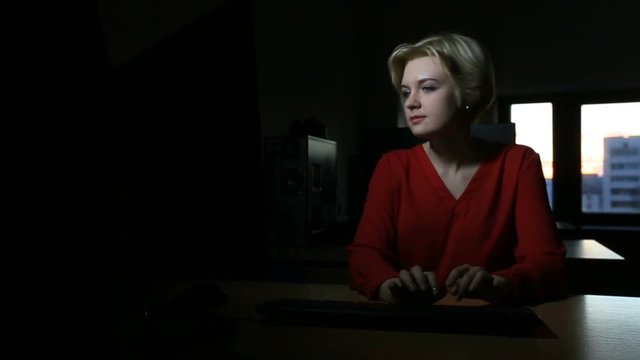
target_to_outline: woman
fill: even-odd
[[[410,149],[397,150],[384,154],[378,163],[371,179],[364,209],[353,243],[348,246],[352,287],[370,298],[393,302],[412,300],[433,301],[448,291],[459,299],[464,297],[479,298],[494,302],[540,302],[559,294],[563,288],[563,267],[565,250],[558,236],[547,198],[539,155],[527,146],[494,144],[470,136],[471,124],[489,116],[495,100],[494,76],[490,60],[476,40],[457,34],[443,34],[427,38],[415,44],[403,44],[396,48],[388,60],[392,83],[399,93],[408,125],[413,134],[427,142]]]

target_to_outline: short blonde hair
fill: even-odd
[[[446,73],[452,81],[458,106],[467,106],[475,122],[494,122],[492,113],[495,103],[495,86],[493,66],[487,53],[477,41],[469,37],[454,33],[445,33],[428,37],[414,44],[402,44],[395,48],[388,61],[391,78],[394,87],[399,93],[405,66],[411,60],[426,56],[438,58]]]

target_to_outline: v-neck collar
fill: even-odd
[[[418,153],[421,163],[427,174],[430,181],[441,197],[454,203],[458,203],[473,195],[476,190],[481,184],[481,180],[484,176],[486,169],[493,160],[494,159],[489,159],[480,163],[479,167],[475,171],[467,185],[458,198],[453,195],[444,182],[428,155],[424,147],[421,143],[414,148]]]

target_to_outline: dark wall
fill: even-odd
[[[139,0],[97,0],[100,12],[108,56],[112,64],[119,66],[142,54],[166,37],[180,30],[184,27],[211,12],[223,4],[233,0],[195,0],[173,1]]]
[[[255,48],[251,1],[225,1],[120,65],[107,60],[106,41],[100,43],[103,50],[99,101],[88,116],[83,142],[90,151],[82,155],[84,162],[93,168],[91,186],[86,184],[88,208],[96,218],[88,228],[86,239],[101,253],[102,271],[108,276],[92,279],[103,287],[101,302],[111,302],[116,336],[108,348],[134,354],[145,329],[144,313],[157,279],[171,277],[216,279],[221,278],[259,279],[265,276],[267,257],[264,208]]]
[[[121,160],[119,167],[132,245],[145,270],[155,273],[198,275],[215,275],[232,272],[236,276],[249,275],[249,268],[258,267],[265,256],[260,148],[260,130],[256,79],[251,2],[230,0],[183,29],[164,39],[142,55],[114,70],[112,122],[105,127],[114,133],[114,155]],[[236,269],[239,262],[246,264],[243,269]]]
[[[499,73],[499,87],[503,93],[590,91],[601,91],[640,87],[640,70],[635,64],[640,63],[640,51],[632,39],[640,38],[640,29],[634,25],[637,21],[630,4],[620,0],[609,1],[605,3],[590,2],[545,1],[505,2],[501,6],[499,33],[499,47],[497,55],[500,60]]]

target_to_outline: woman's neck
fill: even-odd
[[[459,131],[451,133],[444,137],[435,137],[431,138],[424,144],[425,150],[431,159],[444,166],[453,166],[458,168],[466,164],[476,162],[482,155],[478,152],[479,147],[477,142],[468,131]]]

